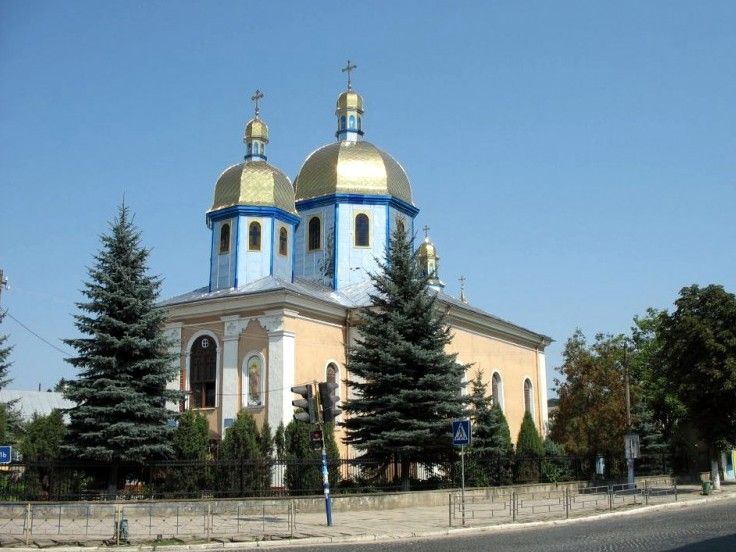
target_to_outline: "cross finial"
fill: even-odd
[[[255,117],[258,118],[260,113],[259,100],[261,100],[264,96],[264,94],[258,89],[257,89],[251,99],[255,104]]]
[[[430,228],[428,225],[425,225],[423,228],[423,230],[425,234],[425,238],[428,238],[428,235]]]
[[[346,67],[342,68],[343,73],[347,72],[348,80],[347,86],[348,90],[352,90],[351,81],[351,72],[358,67],[354,64],[350,64],[352,63],[348,59]]]
[[[461,302],[466,303],[467,303],[467,300],[465,296],[464,290],[464,286],[466,279],[464,276],[460,276],[459,280],[460,284],[460,296],[459,298]]]

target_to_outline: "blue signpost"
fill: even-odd
[[[12,460],[12,446],[8,445],[0,446],[0,464],[10,464]]]
[[[452,421],[452,425],[453,445],[461,447],[461,501],[462,523],[463,527],[465,524],[465,509],[464,490],[465,486],[464,473],[464,447],[470,445],[471,441],[471,427],[469,419],[464,419],[462,420],[456,420]]]

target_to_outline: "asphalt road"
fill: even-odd
[[[345,543],[312,547],[304,546],[289,548],[300,552],[342,550],[346,549],[359,552],[385,552],[389,551],[410,552],[474,552],[499,551],[590,552],[594,551],[649,552],[671,551],[686,552],[736,552],[736,500],[725,500],[707,504],[701,504],[677,509],[606,518],[597,520],[582,520],[563,525],[495,530],[466,536],[458,534],[440,538],[407,540],[369,544],[357,544]]]

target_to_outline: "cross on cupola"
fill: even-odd
[[[341,69],[341,72],[347,73],[347,89],[338,96],[336,108],[336,113],[338,126],[336,136],[338,140],[354,142],[358,141],[363,134],[362,124],[363,108],[363,99],[357,92],[352,89],[352,72],[358,67],[348,59],[346,66]]]
[[[264,121],[260,119],[260,100],[264,97],[264,93],[257,88],[251,99],[254,103],[255,114],[254,118],[249,121],[246,126],[244,139],[247,149],[245,158],[246,162],[253,161],[266,161],[265,147],[268,142],[268,128]]]
[[[428,225],[426,225],[423,227],[424,235],[425,233],[425,238],[428,238],[428,235],[430,228]]]
[[[468,302],[466,297],[465,294],[465,283],[466,279],[464,276],[460,276],[459,280],[460,284],[460,294],[459,298],[461,302],[466,303]]]
[[[351,78],[351,72],[356,69],[357,69],[357,65],[351,63],[348,59],[346,67],[342,68],[340,71],[344,73],[347,72],[347,89],[350,90],[352,89]]]
[[[264,94],[258,89],[257,89],[251,99],[254,103],[255,107],[255,118],[259,118],[260,113],[260,109],[259,102],[264,96]]]

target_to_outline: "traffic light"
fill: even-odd
[[[317,420],[313,396],[313,387],[311,384],[291,387],[291,392],[302,396],[302,399],[295,400],[291,401],[293,406],[301,409],[302,410],[294,413],[294,419],[297,420],[311,423],[315,423]]]
[[[319,382],[319,397],[322,409],[323,419],[325,423],[333,422],[335,419],[341,412],[337,405],[340,399],[338,392],[339,386],[337,383],[325,382]]]

